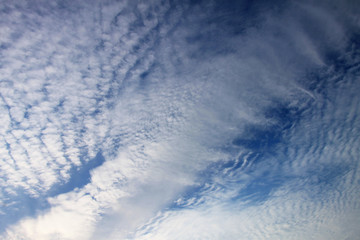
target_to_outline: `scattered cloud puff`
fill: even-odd
[[[359,178],[357,162],[359,158],[358,67],[359,60],[358,43],[354,39],[358,29],[357,5],[349,2],[322,1],[318,3],[291,1],[274,6],[263,3],[255,4],[243,1],[224,4],[217,1],[208,2],[128,1],[28,3],[4,1],[1,11],[0,110],[1,114],[0,145],[0,204],[1,239],[195,239],[352,239],[359,234],[355,224],[359,216]]]

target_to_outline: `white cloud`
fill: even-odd
[[[185,209],[180,211],[175,211],[165,212],[160,218],[159,216],[147,225],[140,229],[131,239],[240,239],[334,239],[355,237],[357,235],[352,231],[356,228],[353,222],[358,216],[358,211],[352,213],[352,209],[338,210],[337,207],[338,203],[329,202],[325,203],[314,200],[309,196],[312,189],[295,192],[290,189],[286,189],[284,193],[282,190],[276,191],[269,200],[262,204],[253,206],[249,206],[239,203],[226,204],[213,201],[196,208]],[[346,226],[344,220],[351,225]],[[294,184],[298,187],[299,181]]]
[[[1,72],[1,110],[2,116],[0,176],[7,181],[1,183],[1,194],[19,190],[29,195],[49,202],[50,208],[36,211],[35,215],[22,218],[6,228],[3,239],[99,239],[103,238],[142,239],[238,239],[240,235],[245,239],[323,239],[340,238],[348,228],[350,238],[355,226],[341,224],[356,218],[357,211],[351,214],[351,206],[356,205],[357,189],[350,189],[355,180],[348,177],[352,174],[358,178],[357,169],[336,179],[334,186],[345,188],[339,192],[347,196],[337,202],[336,191],[328,190],[324,199],[316,199],[308,189],[317,178],[309,178],[309,172],[321,173],[328,166],[330,170],[343,162],[345,168],[357,159],[356,129],[357,117],[356,90],[350,80],[344,82],[347,88],[338,90],[333,86],[326,86],[333,104],[324,97],[321,85],[307,91],[303,78],[307,71],[322,68],[328,69],[324,49],[337,42],[336,51],[342,51],[347,39],[346,21],[340,21],[328,8],[296,3],[285,7],[290,10],[276,17],[272,11],[264,13],[265,18],[255,27],[249,26],[244,34],[232,35],[225,23],[204,24],[215,5],[210,4],[200,11],[196,6],[164,4],[155,1],[151,4],[126,2],[116,3],[109,1],[105,3],[73,3],[61,10],[50,4],[27,8],[6,3],[13,11],[3,12],[1,44],[5,44]],[[267,111],[275,105],[296,108],[304,113],[301,119],[282,133],[289,145],[276,144],[277,155],[263,159],[257,151],[231,145],[232,141],[240,136],[248,137],[248,126],[272,130],[282,124],[281,119],[267,116]],[[282,188],[271,192],[267,200],[253,205],[250,198],[233,200],[240,192],[265,175],[270,182],[278,174],[306,178],[297,182],[285,181]],[[91,170],[91,180],[81,188],[56,196],[47,195],[49,190],[70,179],[71,169],[80,168],[100,151],[106,159],[102,166]],[[315,36],[307,31],[302,20],[308,17],[317,29],[324,25],[323,36]],[[212,170],[216,172],[217,164],[231,164],[236,159],[234,165],[219,171],[219,176],[209,175],[207,179],[202,179],[201,173],[214,165]],[[228,53],[222,54],[207,46],[208,42],[229,47]],[[190,187],[199,187],[198,195],[188,198],[181,195]],[[210,33],[201,41],[187,41],[199,33]],[[177,210],[167,209],[174,201],[184,207]],[[331,35],[331,39],[325,42],[324,38]]]
[[[97,209],[97,204],[89,195],[85,195],[76,194],[79,196],[73,196],[76,200],[72,199],[68,199],[65,197],[60,196],[57,200],[61,201],[61,205],[54,204],[54,206],[44,215],[41,214],[35,218],[21,220],[13,231],[9,231],[6,237],[8,239],[76,239],[89,239],[88,230],[92,228],[96,221]]]

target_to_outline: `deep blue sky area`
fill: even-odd
[[[360,4],[355,1],[322,0],[318,1],[205,1],[199,0],[177,1],[159,0],[143,1],[133,0],[112,1],[18,1],[2,0],[0,8],[0,239],[58,240],[147,239],[228,239],[358,239],[360,179],[359,169],[360,129],[360,75],[359,20]]]

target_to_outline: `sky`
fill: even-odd
[[[360,2],[351,0],[296,0],[282,1],[208,0],[127,0],[72,1],[64,0],[0,0],[0,240],[71,240],[134,239],[138,240],[297,239],[359,239],[360,203],[360,33]]]

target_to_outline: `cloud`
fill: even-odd
[[[47,214],[38,216],[35,218],[22,220],[16,227],[14,231],[10,231],[6,237],[9,239],[21,239],[25,238],[32,239],[54,239],[58,238],[63,239],[72,239],[76,238],[81,239],[88,239],[88,232],[82,230],[87,229],[91,229],[93,224],[96,222],[96,217],[97,206],[94,200],[89,195],[83,196],[79,196],[81,194],[76,194],[77,196],[73,196],[76,200],[69,199],[65,196],[59,198],[61,205],[54,204]]]
[[[359,102],[355,95],[359,86],[353,83],[359,78],[353,74],[358,70],[343,71],[354,64],[353,59],[348,59],[348,62],[334,72],[332,65],[325,74],[321,75],[321,80],[328,86],[315,89],[316,101],[310,99],[309,105],[297,121],[292,121],[293,126],[285,130],[282,141],[275,143],[277,151],[272,155],[263,155],[259,158],[249,158],[254,150],[250,147],[248,155],[240,154],[237,159],[244,162],[240,165],[237,160],[231,164],[217,165],[207,183],[188,199],[180,199],[175,202],[176,208],[165,209],[137,230],[129,239],[239,239],[239,237],[246,239],[349,239],[356,238],[358,233],[355,224],[360,212],[356,206],[359,188],[356,184],[359,178],[358,169],[356,162],[358,158],[358,140],[354,130],[359,119],[354,112]],[[269,184],[278,178],[283,182],[276,186]],[[255,183],[261,183],[249,191],[249,186]],[[260,194],[262,198],[258,199],[256,194]]]
[[[4,239],[96,239],[107,238],[136,239],[237,239],[241,236],[247,239],[310,239],[354,237],[357,229],[351,224],[358,212],[350,210],[357,204],[357,142],[358,104],[356,76],[358,59],[356,50],[349,48],[356,26],[355,12],[342,19],[343,14],[351,12],[349,3],[339,4],[339,12],[323,4],[289,2],[272,9],[266,3],[254,4],[246,2],[219,7],[219,2],[119,2],[108,1],[100,3],[48,3],[31,5],[5,2],[2,17],[1,104],[2,121],[0,174],[2,178],[0,195],[4,209],[0,214]],[[24,213],[20,205],[34,204],[33,212]],[[10,215],[17,216],[8,221]]]
[[[336,210],[337,203],[324,203],[312,200],[310,189],[299,191],[295,193],[292,189],[280,189],[274,193],[270,199],[261,205],[250,206],[246,207],[243,203],[239,202],[233,203],[216,202],[216,200],[198,207],[185,209],[180,211],[170,211],[162,214],[155,219],[150,223],[139,229],[137,233],[132,239],[191,239],[195,238],[202,239],[237,239],[240,237],[246,239],[269,239],[273,238],[284,239],[327,239],[348,238],[355,237],[353,220],[357,218],[358,212],[351,213],[351,208],[343,212]],[[351,225],[344,226],[344,220]],[[298,182],[296,182],[294,187],[298,187]]]

